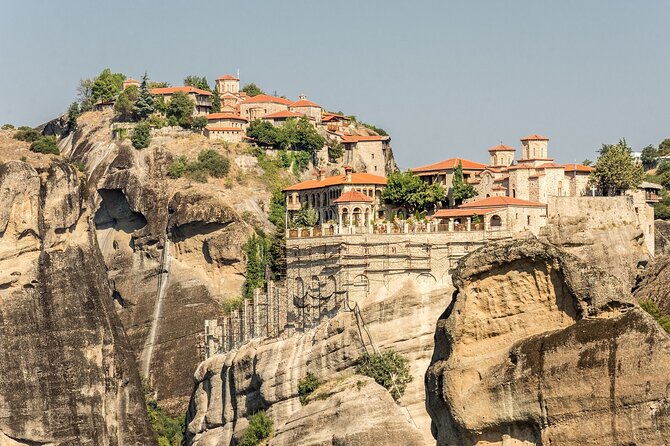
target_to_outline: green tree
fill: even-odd
[[[105,68],[94,81],[91,87],[91,95],[94,103],[113,100],[122,90],[124,81],[126,77],[121,73],[112,73],[109,68]]]
[[[30,142],[34,142],[42,137],[41,133],[34,129],[27,126],[20,126],[14,134],[13,138],[22,141]]]
[[[159,446],[178,446],[181,444],[182,434],[185,430],[185,417],[183,416],[173,418],[168,415],[158,403],[154,396],[155,392],[150,387],[145,377],[141,376],[141,383],[147,409],[148,416],[152,429],[156,435]]]
[[[333,139],[333,140],[328,141],[328,157],[331,162],[335,162],[344,155],[344,149],[338,141]]]
[[[137,86],[131,85],[122,91],[119,95],[114,105],[114,109],[117,114],[119,120],[124,122],[131,121],[134,116],[134,112],[135,104],[139,96],[139,90]]]
[[[270,250],[269,267],[274,280],[278,280],[286,270],[286,242],[285,238],[286,222],[286,203],[282,192],[279,188],[273,191],[270,203],[270,209],[268,217],[271,223],[275,226],[275,230],[271,240]]]
[[[296,135],[295,140],[296,138],[295,148],[306,151],[313,154],[324,147],[325,140],[316,130],[311,124],[307,118],[303,116],[297,122]]]
[[[185,128],[190,128],[192,121],[192,116],[194,108],[194,102],[186,93],[178,91],[172,94],[170,102],[168,104],[166,114],[168,118],[173,117],[175,118],[179,125]]]
[[[14,125],[13,125],[9,123],[5,123],[7,124],[3,124],[1,128],[3,130],[13,130],[15,128]]]
[[[220,94],[218,90],[218,86],[215,86],[212,97],[211,104],[211,113],[219,113],[221,110],[221,101]]]
[[[463,174],[462,163],[460,160],[459,163],[454,169],[452,180],[452,188],[453,198],[456,204],[456,205],[460,205],[464,200],[475,197],[477,193],[473,186],[465,181]]]
[[[57,145],[57,140],[55,136],[44,136],[31,143],[30,149],[32,151],[38,153],[59,155],[60,153],[59,149]]]
[[[292,221],[292,227],[315,227],[319,220],[319,213],[315,209],[310,207],[301,209],[294,217]]]
[[[69,134],[75,130],[77,126],[77,120],[81,113],[79,105],[76,101],[70,104],[67,113],[67,121],[66,128],[64,132],[65,134]]]
[[[139,121],[147,119],[155,110],[154,99],[150,92],[148,77],[146,71],[142,78],[139,90],[139,94],[134,104],[132,112],[135,120]]]
[[[666,156],[670,154],[670,138],[665,139],[659,143],[658,150],[658,156]]]
[[[249,126],[246,131],[248,137],[253,138],[261,145],[274,146],[278,144],[279,138],[277,128],[267,121],[258,120],[254,120]]]
[[[196,75],[188,75],[184,80],[184,86],[190,86],[201,89],[207,91],[211,91],[210,87],[205,76],[201,77]]]
[[[168,176],[173,179],[177,179],[182,177],[185,174],[188,163],[188,158],[183,155],[179,157],[168,166],[167,173]]]
[[[246,259],[245,278],[243,286],[243,297],[250,300],[253,296],[253,290],[265,286],[266,269],[268,265],[269,244],[265,233],[253,234],[244,247],[244,251]]]
[[[148,147],[150,143],[151,139],[150,134],[150,127],[147,121],[143,121],[139,123],[134,129],[131,137],[131,141],[133,145],[136,149],[143,149]]]
[[[581,164],[585,166],[589,166],[593,164],[592,160],[588,159],[584,159]]]
[[[244,85],[241,90],[241,91],[246,93],[249,96],[255,96],[263,94],[265,94],[265,92],[261,89],[254,83],[251,83]]]
[[[86,79],[80,79],[80,81],[77,90],[77,100],[80,105],[80,110],[83,112],[89,111],[92,109],[94,101],[92,95],[92,89],[95,79],[90,78]]]
[[[300,402],[303,406],[307,404],[307,397],[315,391],[319,386],[320,382],[317,376],[310,372],[308,372],[306,376],[300,379],[298,383],[298,393]]]
[[[403,356],[399,353],[391,350],[380,354],[374,354],[364,353],[359,359],[357,369],[357,373],[373,378],[377,383],[387,389],[396,401],[401,398],[405,391],[408,383],[412,381],[408,359]]]
[[[415,175],[410,171],[404,172],[394,172],[389,175],[387,179],[387,185],[382,192],[382,199],[388,203],[393,203],[405,207],[411,213],[418,211],[431,210],[441,202],[445,201],[446,195],[443,187],[438,184],[429,185],[419,177]]]
[[[594,170],[591,174],[590,179],[590,183],[600,189],[604,195],[619,195],[630,189],[637,187],[642,181],[644,177],[644,172],[642,166],[634,161],[631,155],[632,151],[627,145],[625,139],[621,139],[617,144],[608,145],[604,145],[594,166]]]
[[[656,157],[658,157],[658,150],[653,145],[649,145],[641,150],[641,161],[644,169],[652,169],[656,164]]]
[[[207,124],[207,118],[203,116],[198,116],[192,120],[192,129],[196,130],[200,130],[204,129]]]
[[[207,170],[210,175],[216,178],[222,178],[228,174],[230,166],[229,160],[214,149],[206,149],[208,150],[201,151],[198,156],[198,162],[203,169]]]

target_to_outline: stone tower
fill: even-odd
[[[512,163],[514,159],[515,149],[516,148],[501,144],[496,146],[492,147],[488,150],[490,155],[490,161],[489,165],[493,167],[509,167]]]
[[[235,94],[239,92],[239,79],[231,75],[224,75],[216,79],[216,84],[219,94],[229,93],[233,93]]]
[[[522,158],[519,162],[528,161],[533,161],[537,160],[544,161],[548,161],[548,144],[549,138],[537,134],[533,134],[520,139],[523,147],[522,152]]]

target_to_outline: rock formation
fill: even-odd
[[[670,222],[663,220],[655,220],[655,256],[666,255],[670,254]]]
[[[421,444],[431,444],[430,421],[425,410],[425,393],[422,379],[430,359],[435,322],[443,308],[448,304],[451,293],[451,286],[432,290],[418,289],[416,281],[404,278],[390,283],[383,300],[362,304],[359,319],[352,312],[344,311],[310,331],[279,340],[252,340],[241,347],[224,355],[216,355],[201,363],[194,376],[195,386],[187,416],[187,445],[230,445],[233,438],[240,438],[247,425],[246,417],[258,410],[265,410],[273,418],[277,432],[284,432],[277,441],[289,441],[300,422],[313,423],[308,418],[301,422],[299,413],[312,414],[310,406],[302,407],[298,397],[298,381],[311,371],[325,384],[351,375],[364,348],[373,349],[371,339],[378,350],[394,349],[409,358],[413,379],[399,403],[400,410],[385,410],[389,407],[388,399],[379,400],[380,408],[362,404],[343,408],[342,416],[364,418],[369,416],[381,425],[407,433],[408,444],[415,444],[416,432],[422,436]],[[331,404],[357,391],[343,386],[340,397],[323,404],[324,414],[336,410]],[[350,431],[360,430],[362,438],[379,439],[378,432],[371,426],[359,426]],[[330,432],[310,433],[316,437],[304,437],[305,441],[330,435],[344,435],[344,430],[339,431],[334,427]],[[356,444],[364,445],[388,444],[383,441],[369,441],[331,444]],[[370,388],[360,398],[376,398],[377,390]]]
[[[564,251],[535,240],[494,243],[461,259],[453,275],[456,291],[452,302],[438,322],[433,360],[426,374],[427,405],[438,445],[515,445],[532,444],[573,445],[578,444],[657,445],[666,444],[670,426],[670,402],[666,399],[670,381],[666,372],[670,364],[670,338],[650,316],[634,304],[628,288],[621,280],[584,263]]]
[[[0,445],[149,445],[155,442],[149,426],[137,369],[129,344],[113,305],[104,262],[97,245],[89,207],[77,173],[73,166],[56,161],[38,170],[23,162],[13,161],[0,165],[0,340]]]

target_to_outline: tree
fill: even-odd
[[[171,99],[167,106],[166,114],[168,118],[173,117],[176,119],[179,125],[185,128],[190,128],[192,121],[192,115],[194,108],[194,102],[186,93],[178,91],[171,95]]]
[[[16,131],[13,136],[14,139],[27,142],[33,142],[41,138],[41,133],[36,130],[31,128],[27,126],[21,126]]]
[[[593,163],[592,160],[588,159],[584,159],[581,164],[585,166],[589,166]]]
[[[658,150],[658,156],[666,156],[670,154],[670,138],[665,139],[659,143]]]
[[[109,68],[105,68],[96,79],[95,79],[91,88],[91,94],[93,103],[108,101],[115,99],[118,94],[122,91],[124,81],[126,77],[121,73],[112,73]]]
[[[196,130],[200,130],[204,129],[207,124],[207,118],[203,116],[199,116],[199,117],[194,118],[192,122],[192,129]]]
[[[265,286],[265,273],[267,265],[269,247],[268,238],[262,233],[252,235],[244,246],[244,251],[246,259],[245,280],[243,287],[243,296],[247,299],[253,298],[253,290]]]
[[[295,147],[300,150],[304,150],[312,154],[321,149],[322,149],[325,143],[325,138],[318,134],[314,126],[311,125],[307,118],[303,116],[297,121],[296,136],[296,142]]]
[[[141,121],[143,122],[138,123],[133,132],[131,137],[131,141],[133,145],[136,149],[143,149],[148,147],[150,143],[150,125],[145,121]]]
[[[78,86],[77,91],[77,99],[80,105],[80,110],[83,112],[91,110],[94,102],[92,95],[92,89],[95,79],[89,78],[87,79],[81,79]]]
[[[78,102],[74,102],[68,107],[67,118],[67,122],[65,132],[65,134],[69,134],[75,130],[77,125],[77,120],[81,113]]]
[[[55,136],[44,136],[33,142],[30,147],[31,151],[38,153],[59,155],[60,153],[59,149],[57,145],[57,141]]]
[[[139,91],[136,85],[131,85],[122,91],[119,95],[114,105],[114,109],[117,114],[120,121],[131,121],[134,116],[134,111],[136,102],[139,96]]]
[[[409,360],[398,352],[392,350],[382,353],[365,353],[358,359],[357,373],[367,376],[373,379],[380,385],[387,389],[396,402],[403,395],[408,383],[412,381],[412,377],[410,371]]]
[[[344,149],[340,143],[336,140],[333,139],[328,141],[328,157],[331,162],[335,162],[344,155]]]
[[[150,92],[148,77],[146,71],[142,79],[139,90],[139,94],[134,104],[132,112],[134,119],[140,121],[148,118],[155,110],[154,103],[154,99]]]
[[[278,139],[277,128],[272,125],[271,123],[257,119],[252,122],[246,130],[247,136],[256,140],[259,144],[273,146],[277,143]]]
[[[241,91],[246,93],[249,96],[255,96],[263,94],[265,94],[265,92],[261,89],[254,83],[251,83],[244,85],[241,90]]]
[[[221,101],[220,94],[218,90],[218,86],[215,86],[211,102],[211,113],[219,113],[221,110]]]
[[[467,183],[464,179],[462,167],[462,163],[460,160],[458,166],[454,169],[452,181],[452,195],[456,205],[460,205],[463,201],[476,196],[477,192],[471,184]]]
[[[216,178],[222,178],[228,174],[230,166],[229,160],[222,155],[217,151],[213,149],[209,149],[200,152],[198,156],[198,162],[200,166],[208,171],[210,175]]]
[[[315,227],[319,220],[319,214],[315,209],[310,207],[301,209],[293,218],[292,222],[292,226],[297,227]]]
[[[641,161],[644,169],[648,170],[653,168],[656,164],[656,159],[659,155],[658,154],[658,150],[653,145],[649,145],[641,150]]]
[[[272,435],[273,431],[273,420],[267,415],[265,411],[259,411],[250,417],[248,426],[237,446],[258,446],[261,444],[267,444],[264,441]]]
[[[382,199],[388,203],[393,203],[404,207],[411,213],[418,211],[430,210],[446,199],[446,195],[443,187],[439,184],[429,185],[419,177],[415,175],[410,171],[404,172],[395,172],[390,174],[387,179],[387,185],[382,192]]]
[[[190,86],[201,89],[207,91],[211,91],[210,87],[205,76],[201,77],[196,75],[188,75],[184,80],[184,86]]]
[[[591,173],[590,182],[601,190],[604,195],[619,195],[639,185],[642,181],[644,177],[644,172],[642,166],[634,161],[631,155],[632,150],[627,145],[625,139],[621,139],[617,144],[608,145],[604,145],[594,166],[595,170]]]

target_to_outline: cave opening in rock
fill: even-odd
[[[98,192],[102,199],[100,207],[96,213],[94,221],[97,230],[112,229],[125,232],[130,234],[146,225],[148,220],[140,213],[132,210],[124,193],[118,189],[99,189]]]

